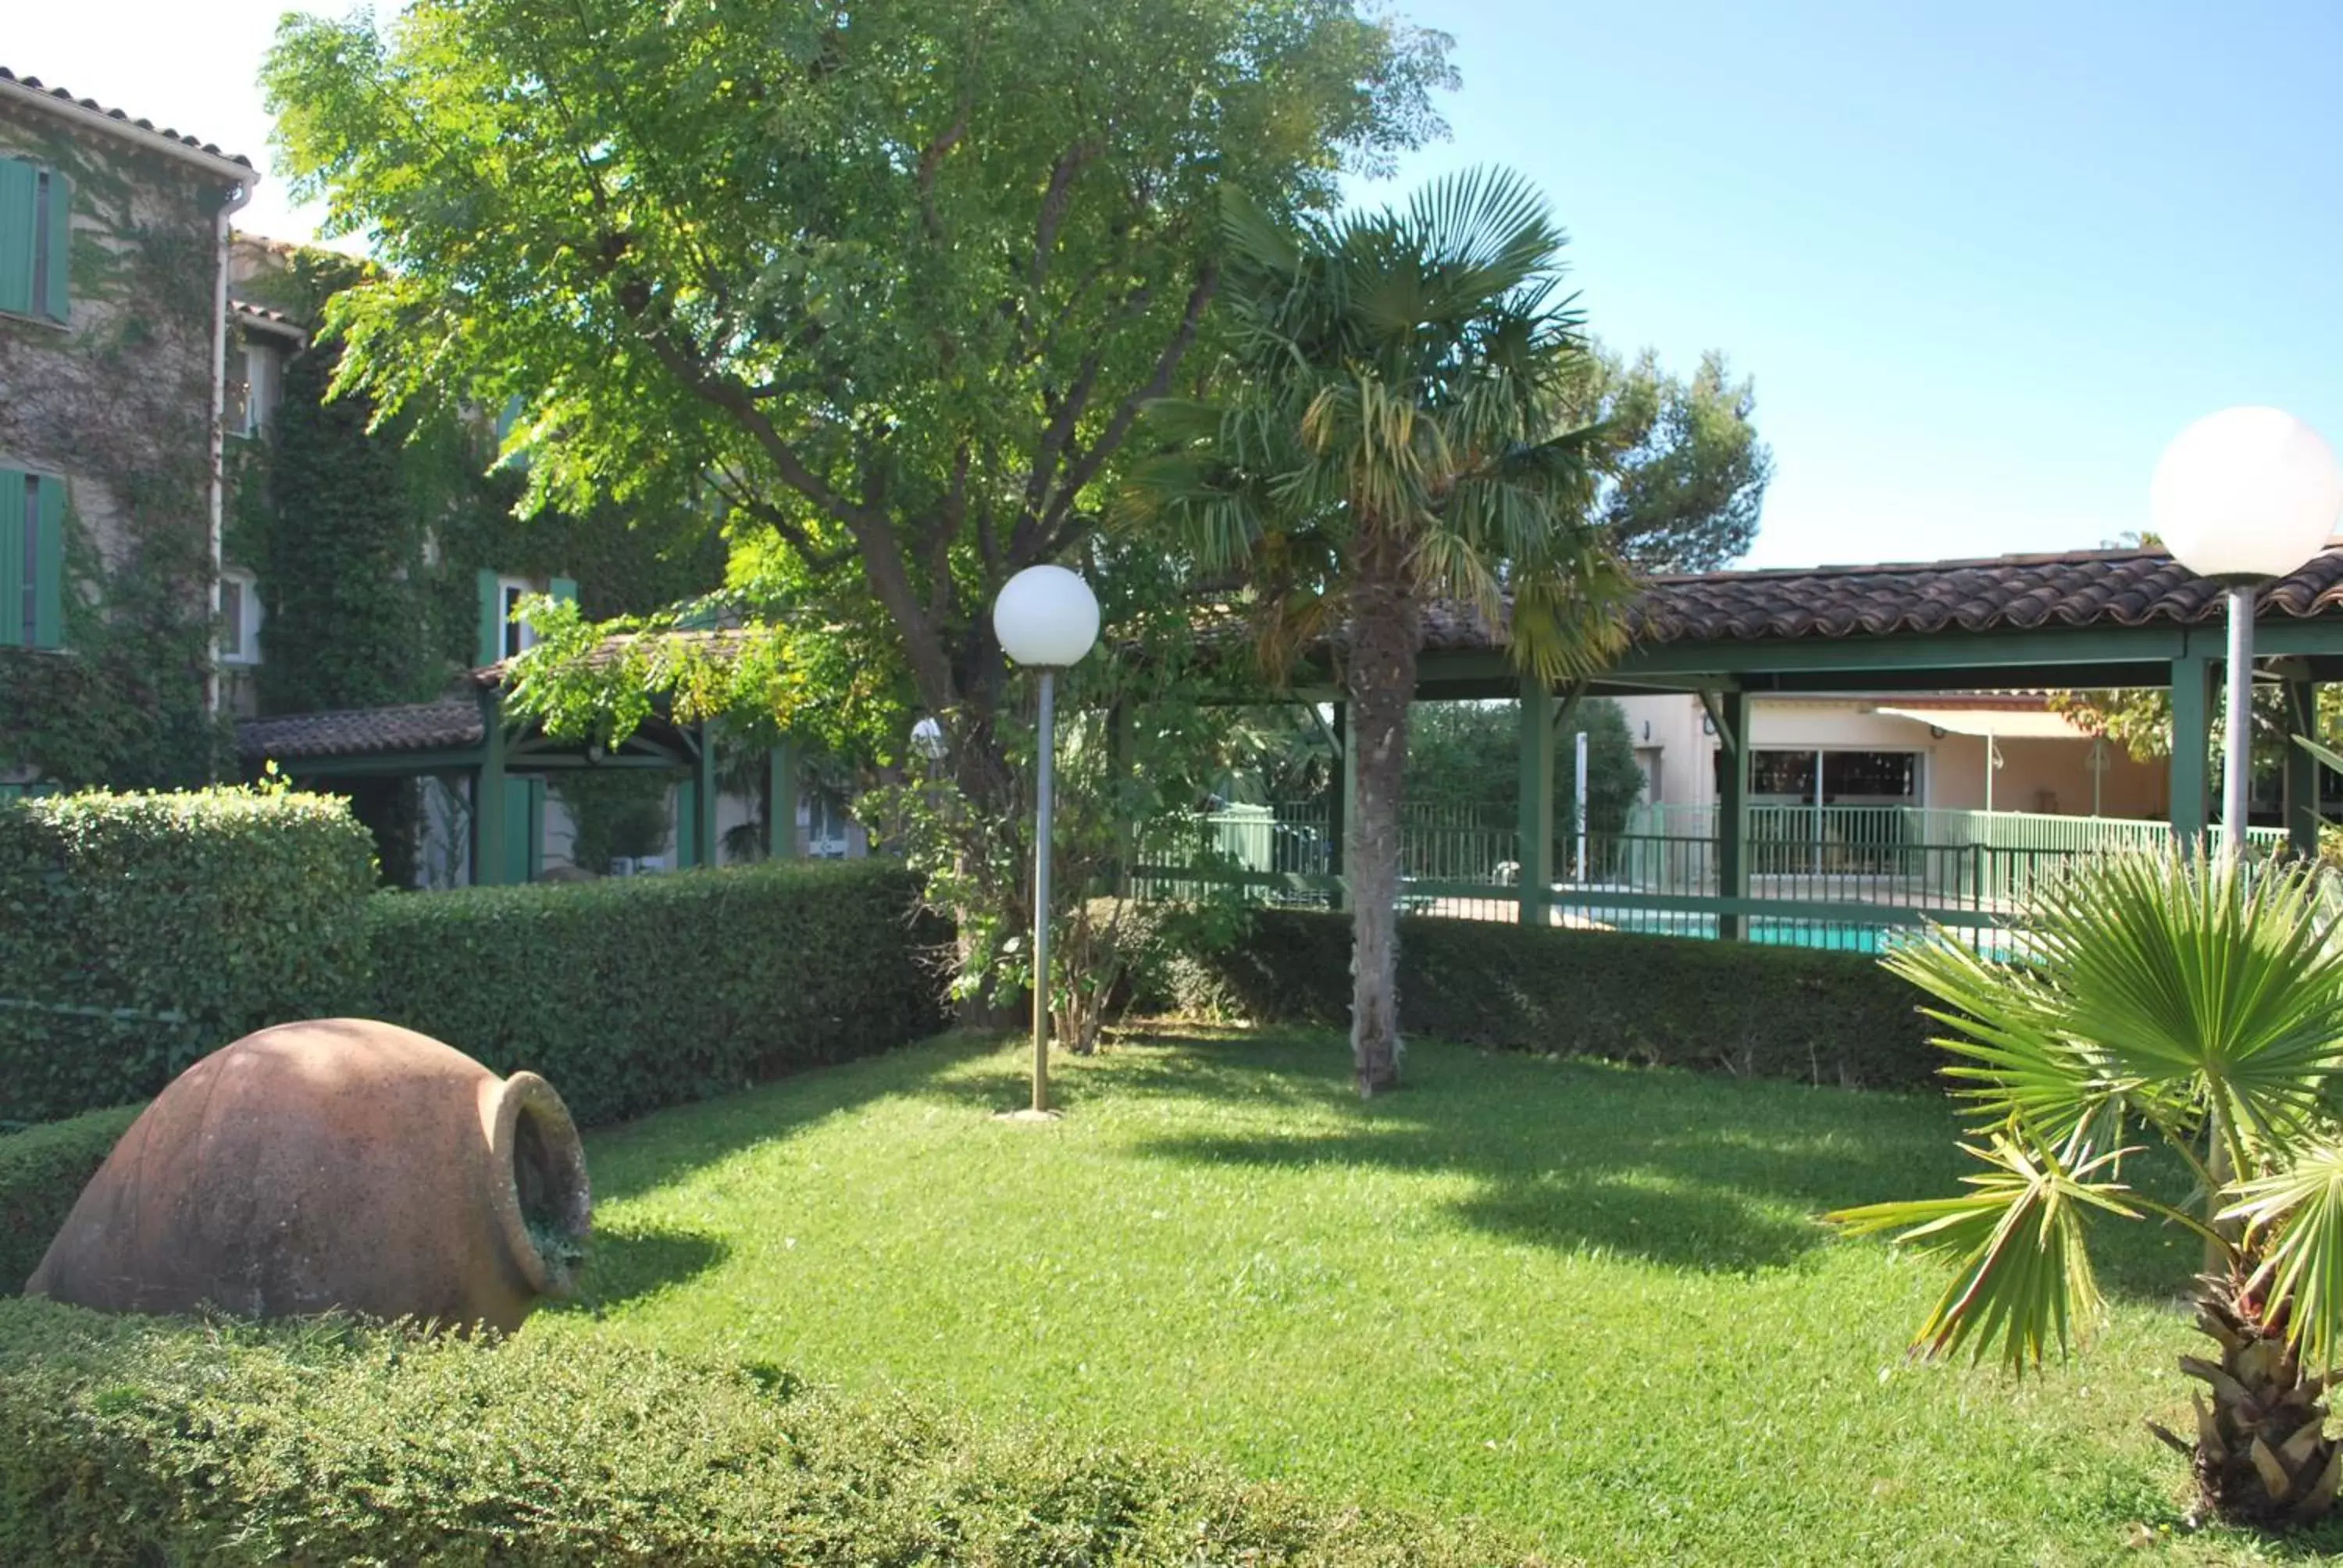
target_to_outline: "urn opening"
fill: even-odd
[[[582,1147],[571,1118],[553,1088],[534,1073],[517,1073],[499,1089],[492,1140],[492,1168],[505,1179],[497,1182],[496,1202],[509,1252],[528,1283],[545,1296],[564,1297],[573,1293],[590,1229],[591,1201]]]

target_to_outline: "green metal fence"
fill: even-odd
[[[2169,828],[2158,821],[1896,807],[1760,803],[1748,808],[1746,898],[1724,898],[1715,808],[1638,806],[1621,829],[1579,835],[1559,824],[1552,859],[1559,879],[1546,892],[1552,920],[1621,930],[1877,950],[1899,930],[1927,923],[1966,933],[1979,947],[1996,947],[2014,909],[2039,882],[2088,855],[2168,843]],[[1330,906],[1341,903],[1340,858],[1323,801],[1231,807],[1199,818],[1177,838],[1147,845],[1136,885],[1143,896],[1192,897],[1211,888],[1233,888],[1259,902]],[[1411,804],[1403,814],[1403,907],[1412,912],[1489,920],[1519,919],[1519,836],[1511,802]],[[2254,829],[2249,837],[2263,849],[2283,849],[2283,829]]]

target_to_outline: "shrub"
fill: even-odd
[[[865,861],[781,864],[639,879],[377,897],[369,911],[376,982],[365,1013],[442,1039],[501,1074],[526,1068],[548,1076],[581,1122],[603,1122],[736,1089],[779,1072],[885,1050],[942,1027],[940,978],[922,950],[941,940],[940,931],[918,929],[914,879],[896,865]]]
[[[362,986],[367,957],[360,913],[374,884],[369,836],[338,799],[267,791],[216,789],[155,795],[77,794],[0,803],[0,1122],[45,1121],[149,1096],[202,1053],[268,1023],[339,1010]]]
[[[992,1432],[898,1402],[860,1403],[811,1392],[769,1370],[709,1368],[616,1342],[530,1336],[485,1344],[327,1320],[268,1328],[101,1317],[42,1301],[0,1305],[0,1558],[16,1566],[308,1563],[486,1564],[985,1564],[988,1568],[1125,1563],[1378,1565],[1485,1563],[1520,1558],[1479,1533],[1325,1508],[1188,1460],[1093,1446],[1065,1435]]]
[[[20,1292],[84,1188],[144,1106],[132,1105],[94,1112],[0,1137],[0,1297]]]
[[[1399,995],[1403,1030],[1463,1042],[1868,1087],[1920,1087],[1936,1083],[1942,1055],[1928,1044],[1933,1027],[1916,1010],[1922,999],[1911,986],[1862,955],[1796,948],[1435,919],[1402,920]],[[1349,1026],[1351,920],[1327,912],[1280,910],[1257,913],[1249,937],[1216,952],[1187,956],[1171,970],[1162,1000],[1178,1011],[1337,1028]]]

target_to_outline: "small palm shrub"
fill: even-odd
[[[2343,1066],[2343,905],[2325,871],[2169,853],[2097,859],[2040,891],[2025,912],[2026,960],[1992,963],[1948,941],[1913,945],[1885,961],[1941,1005],[1928,1009],[1956,1061],[1945,1070],[1972,1116],[1970,1152],[1981,1165],[1960,1197],[1876,1203],[1830,1216],[1853,1233],[1897,1232],[1896,1240],[1953,1260],[1956,1275],[1917,1334],[1916,1354],[1996,1353],[2019,1372],[2087,1332],[2102,1309],[2088,1251],[2096,1229],[2152,1218],[2189,1229],[2206,1241],[2207,1269],[2196,1282],[2197,1322],[2212,1345],[2180,1364],[2199,1383],[2192,1435],[2158,1434],[2190,1457],[2206,1507],[2230,1519],[2268,1524],[2307,1522],[2331,1510],[2343,1477],[2343,1447],[2326,1435],[2324,1393],[2343,1346],[2343,1138],[2332,1101]],[[2125,1180],[2146,1140],[2170,1145],[2197,1175],[2197,1193],[2187,1205],[2160,1202]]]

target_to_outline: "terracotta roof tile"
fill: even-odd
[[[103,106],[92,99],[77,97],[60,87],[47,87],[38,77],[18,75],[5,66],[0,66],[0,80],[36,92],[45,92],[49,96],[138,129],[158,135],[250,170],[255,168],[248,156],[226,154],[217,146],[167,127],[157,127],[150,120],[130,116],[126,111]]]
[[[236,727],[238,751],[247,759],[293,761],[317,757],[389,753],[471,746],[483,740],[484,729],[478,702],[471,698],[455,698],[431,702],[359,710],[324,712],[241,720]]]
[[[2133,549],[1919,563],[1728,572],[1654,578],[1629,611],[1632,633],[1641,646],[1718,639],[1761,640],[2116,625],[2189,624],[2216,621],[2221,614],[2221,586],[2193,575],[2159,551]],[[2343,549],[2331,549],[2258,593],[2258,617],[2306,618],[2343,609]],[[1426,648],[1453,650],[1495,648],[1503,640],[1467,607],[1435,606],[1426,614]]]

